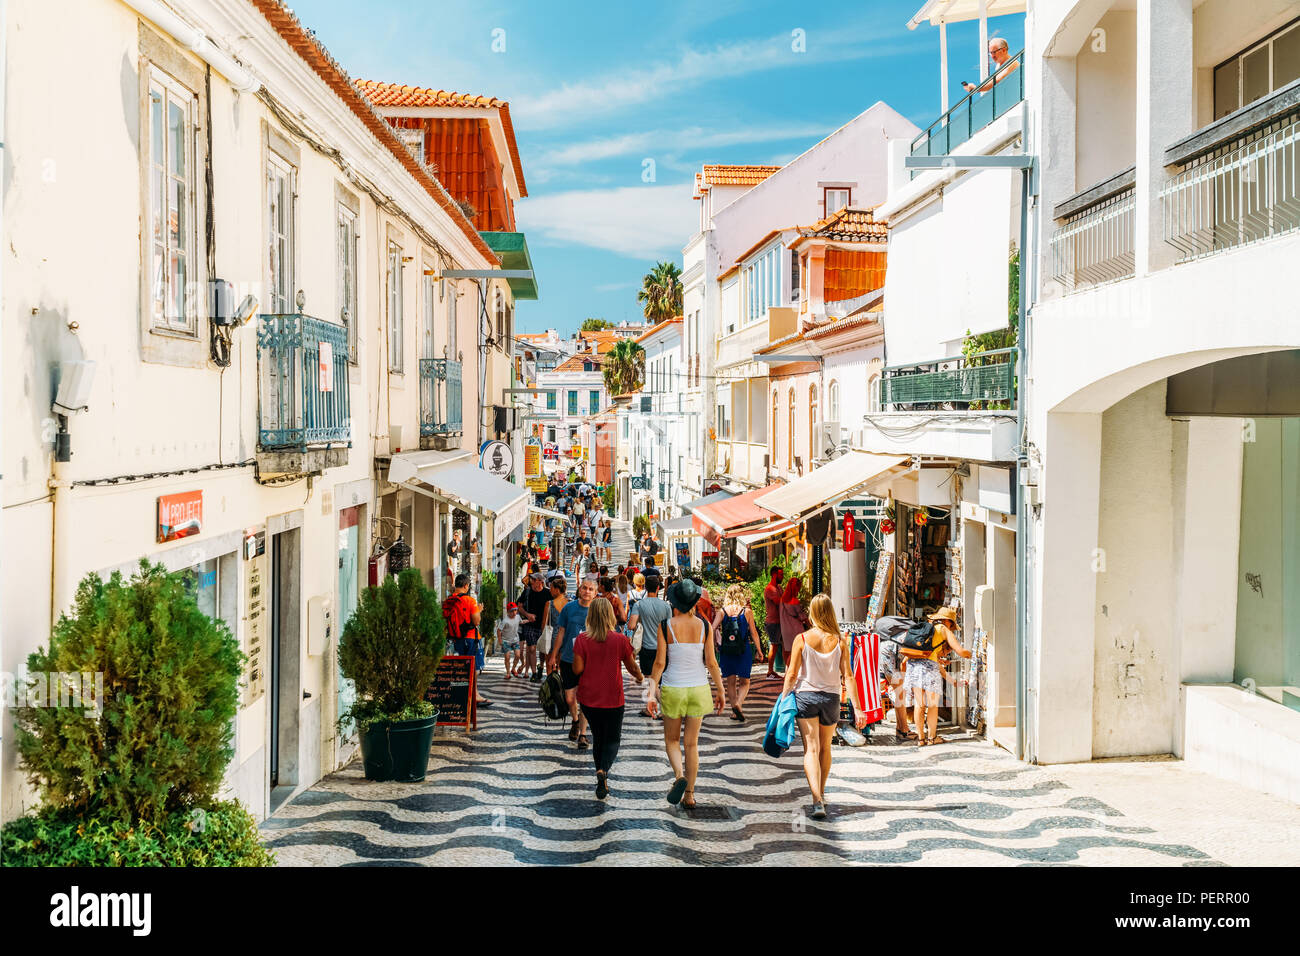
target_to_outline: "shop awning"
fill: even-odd
[[[674,518],[659,522],[658,526],[661,532],[666,534],[688,532],[693,530],[692,516],[688,514]]]
[[[689,501],[682,505],[683,509],[689,513],[702,506],[724,500],[733,496],[733,492],[722,491],[718,491],[700,498]]]
[[[911,459],[907,456],[888,455],[852,450],[844,455],[783,486],[767,490],[757,496],[756,505],[796,523],[811,515],[848,498],[864,486],[890,471],[905,466]]]
[[[548,518],[558,519],[562,521],[567,521],[567,516],[556,511],[533,505],[529,505],[528,512]]]
[[[507,537],[527,519],[531,494],[527,489],[504,480],[478,467],[466,452],[449,459],[446,452],[425,451],[393,455],[389,470],[389,480],[493,522],[493,544]]]
[[[779,485],[774,484],[761,489],[757,489],[700,506],[692,512],[693,525],[696,531],[711,543],[717,545],[724,537],[733,537],[753,530],[781,516],[756,503],[756,499],[777,489]]]
[[[778,520],[770,523],[753,532],[739,535],[735,537],[737,555],[743,560],[748,560],[749,549],[756,544],[763,542],[782,534],[796,527],[796,523],[785,520]]]

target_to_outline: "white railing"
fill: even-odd
[[[1051,260],[1051,277],[1061,283],[1068,293],[1084,285],[1092,285],[1129,277],[1134,274],[1134,222],[1135,200],[1134,189],[1130,188],[1069,218],[1050,240]]]
[[[1274,236],[1300,227],[1300,121],[1293,115],[1190,162],[1183,171],[1172,178],[1161,193],[1165,240],[1182,254],[1183,261]]]

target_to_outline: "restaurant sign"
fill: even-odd
[[[157,500],[157,541],[160,543],[198,534],[202,526],[202,490],[160,496]]]

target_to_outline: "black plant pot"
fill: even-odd
[[[375,781],[417,782],[425,779],[429,754],[438,716],[436,711],[432,716],[400,722],[376,722],[359,736],[365,779]]]

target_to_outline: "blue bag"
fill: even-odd
[[[796,727],[796,714],[797,708],[793,692],[781,696],[775,704],[769,717],[762,745],[765,752],[772,757],[781,757],[793,743]]]

